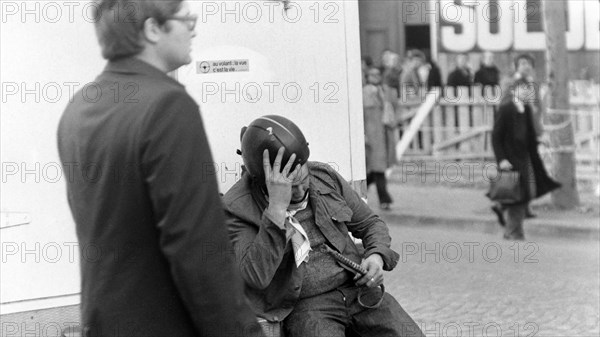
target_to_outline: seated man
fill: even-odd
[[[228,227],[242,276],[246,285],[246,293],[257,316],[272,322],[282,322],[286,337],[344,336],[347,331],[362,336],[424,336],[419,328],[393,297],[378,287],[383,283],[383,270],[392,270],[397,263],[399,255],[390,248],[391,239],[386,225],[367,205],[341,176],[325,163],[307,162],[309,155],[308,145],[302,133],[294,123],[280,116],[264,116],[254,121],[242,131],[242,153],[245,169],[241,179],[223,196],[228,219]],[[355,274],[342,267],[333,256],[332,250],[359,264],[366,271],[366,275]],[[349,234],[349,230],[354,236],[362,239],[364,247],[364,260]]]

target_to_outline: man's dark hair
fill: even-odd
[[[515,71],[517,68],[518,70],[518,65],[520,60],[523,59],[527,60],[531,65],[533,67],[535,67],[535,59],[531,54],[523,53],[518,55],[517,56],[514,60]]]
[[[133,56],[142,51],[143,47],[141,36],[143,30],[144,22],[149,18],[154,18],[160,26],[165,24],[168,19],[180,10],[183,0],[97,0],[95,4],[95,27],[102,53],[102,55],[105,59],[112,60]]]

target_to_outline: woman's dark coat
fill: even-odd
[[[503,159],[507,159],[520,174],[520,182],[524,197],[523,201],[528,201],[529,197],[527,179],[527,158],[529,155],[533,169],[536,185],[536,197],[539,197],[561,186],[560,184],[549,177],[543,163],[537,150],[538,143],[536,138],[536,134],[534,130],[531,109],[528,105],[525,105],[524,118],[520,118],[516,105],[510,99],[504,101],[501,105],[498,112],[498,116],[494,124],[492,136],[492,143],[497,162],[500,163]]]

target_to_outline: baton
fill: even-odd
[[[325,244],[325,248],[328,253],[331,254],[342,267],[360,275],[363,276],[367,274],[367,270],[361,266],[334,250],[332,248]]]

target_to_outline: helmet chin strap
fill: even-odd
[[[306,189],[305,193],[301,200],[296,202],[293,201],[293,199],[290,203],[291,206],[293,206],[301,204],[307,200],[308,196],[309,189]]]

